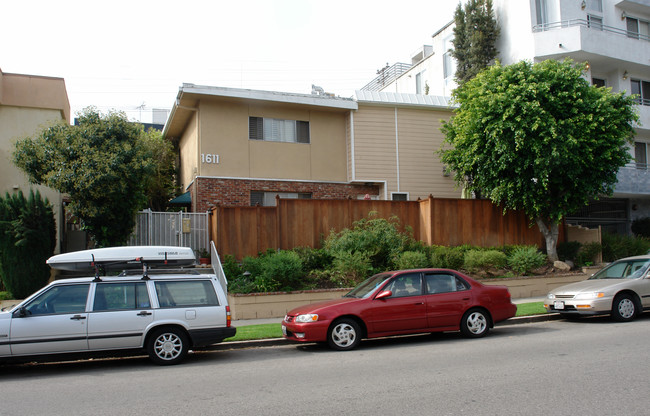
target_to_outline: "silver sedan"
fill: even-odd
[[[630,321],[640,314],[644,310],[650,308],[650,255],[644,255],[620,259],[612,263],[586,280],[559,287],[550,292],[545,300],[544,305],[548,312],[558,312],[568,318],[575,318],[586,315],[611,314],[612,318],[618,321]]]

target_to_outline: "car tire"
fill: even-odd
[[[147,351],[151,360],[155,363],[161,365],[170,365],[177,364],[183,360],[187,354],[189,349],[189,343],[187,335],[181,329],[168,327],[158,329],[153,332],[148,339],[147,347]]]
[[[342,351],[351,350],[355,348],[359,345],[361,338],[361,331],[358,323],[351,319],[341,319],[334,322],[328,330],[328,343],[329,347],[335,350]]]
[[[490,318],[484,310],[480,309],[471,309],[464,314],[461,321],[460,328],[462,334],[467,337],[474,338],[479,338],[488,334],[490,325]]]
[[[632,321],[636,317],[638,309],[637,304],[634,299],[632,295],[628,294],[620,294],[615,297],[612,304],[612,308],[611,315],[613,319],[617,321],[622,322]]]

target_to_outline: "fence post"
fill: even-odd
[[[145,211],[147,215],[147,245],[152,245],[152,230],[153,226],[152,221],[152,210],[148,208]]]

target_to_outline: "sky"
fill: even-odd
[[[96,0],[12,0],[2,5],[3,17],[0,27],[0,69],[4,72],[59,77],[64,78],[73,115],[91,104],[103,112],[111,110],[124,111],[130,119],[150,122],[152,108],[171,108],[183,83],[214,86],[310,94],[312,83],[341,97],[349,97],[375,77],[378,69],[399,62],[410,62],[411,53],[431,41],[431,35],[452,19],[458,0],[403,0],[390,2],[359,0],[205,0],[129,0],[100,1]]]

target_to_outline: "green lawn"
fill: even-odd
[[[235,336],[226,340],[227,341],[235,341],[252,340],[274,338],[282,338],[281,323],[268,323],[270,324],[250,325],[237,327],[237,332]],[[542,314],[546,313],[542,302],[531,302],[517,305],[517,312],[516,316],[524,316]]]

